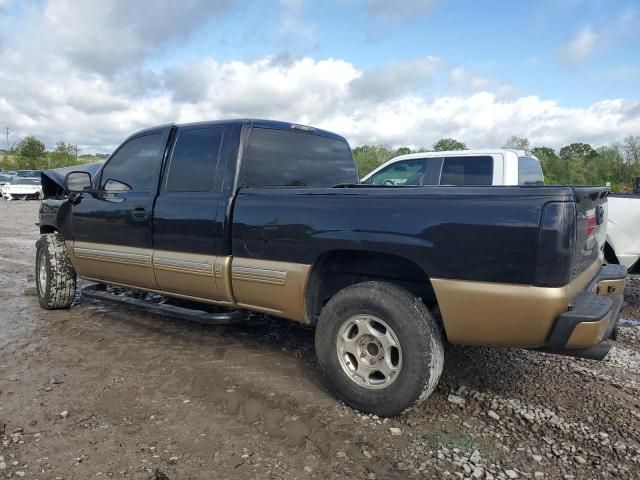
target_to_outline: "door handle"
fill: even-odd
[[[134,207],[132,212],[132,216],[135,221],[143,221],[149,218],[149,210],[147,207],[141,206],[137,206],[135,207]]]

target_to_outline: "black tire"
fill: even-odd
[[[441,375],[444,362],[444,352],[442,338],[437,324],[423,302],[405,289],[385,282],[372,281],[349,286],[332,297],[323,309],[315,332],[315,347],[319,365],[336,395],[346,403],[361,411],[382,416],[395,416],[407,411],[425,400],[434,390]],[[345,331],[355,318],[378,318],[386,323],[400,345],[400,369],[388,385],[383,380],[383,386],[374,389],[363,386],[353,379],[354,375],[347,373],[349,361],[342,360],[338,352],[340,339],[344,338]],[[360,364],[356,361],[357,368],[352,370],[357,378]],[[346,353],[342,358],[356,358]],[[376,372],[368,378],[375,378]]]
[[[57,233],[42,234],[36,245],[36,266],[35,270],[37,291],[40,307],[47,309],[65,309],[70,307],[74,300],[76,288],[76,273],[67,255],[64,239]]]

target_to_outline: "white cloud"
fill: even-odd
[[[553,101],[546,101],[534,96],[513,98],[513,92],[482,92],[447,95],[428,100],[427,96],[401,89],[382,97],[375,83],[362,85],[361,80],[373,75],[343,60],[302,58],[281,64],[267,58],[248,63],[238,61],[219,63],[210,59],[182,65],[159,74],[156,90],[136,92],[121,85],[147,81],[136,76],[113,79],[98,74],[70,73],[65,62],[53,62],[42,69],[24,70],[19,77],[0,72],[0,117],[7,120],[18,137],[32,133],[46,140],[49,145],[60,139],[79,143],[84,151],[108,151],[130,132],[153,124],[239,117],[266,117],[305,123],[336,131],[347,136],[353,145],[365,143],[385,143],[393,145],[429,146],[442,137],[459,138],[472,147],[488,147],[500,145],[514,132],[528,137],[534,145],[547,145],[558,147],[573,141],[583,141],[598,144],[609,143],[640,131],[640,101],[608,100],[583,108],[566,108]],[[416,61],[418,70],[427,75],[434,60]],[[21,67],[17,56],[11,56],[9,72]],[[398,70],[408,72],[409,65],[401,65]],[[354,95],[354,87],[360,94]]]
[[[592,55],[598,46],[600,41],[602,40],[600,34],[595,31],[591,26],[586,26],[569,42],[558,51],[558,59],[562,62],[571,65],[576,65],[585,61],[588,57]]]
[[[576,34],[574,38],[560,48],[557,52],[557,58],[561,64],[572,66],[580,65],[597,52],[602,52],[620,42],[638,36],[637,24],[640,19],[637,8],[633,7],[629,7],[616,17],[596,27],[589,25],[585,26]]]
[[[53,0],[29,19],[29,32],[38,32],[0,50],[3,65],[0,69],[0,119],[13,130],[12,142],[30,134],[38,136],[51,146],[59,139],[79,144],[82,151],[109,151],[131,132],[154,124],[240,117],[258,117],[288,120],[327,128],[347,136],[353,145],[368,143],[387,143],[392,145],[429,146],[442,137],[457,137],[473,147],[500,146],[510,134],[527,135],[533,144],[558,147],[573,141],[607,144],[640,132],[640,101],[616,99],[599,102],[584,108],[570,108],[534,96],[518,97],[518,88],[479,76],[462,67],[448,66],[443,59],[429,56],[364,70],[341,58],[294,57],[290,55],[268,56],[248,61],[221,62],[211,57],[178,61],[160,69],[145,67],[169,38],[171,47],[186,38],[184,33],[198,28],[206,21],[178,11],[174,19],[178,27],[163,21],[153,25],[155,14],[128,16],[143,3],[128,4],[122,1],[76,4],[82,13],[74,12],[67,0]],[[209,15],[221,15],[231,2],[218,2]],[[114,9],[122,9],[117,18],[136,18],[118,27]],[[62,20],[67,12],[69,24],[79,28],[67,28]],[[205,0],[185,0],[186,7]],[[297,2],[287,7],[299,8]]]
[[[493,85],[491,80],[482,76],[471,73],[463,67],[456,67],[451,70],[449,78],[450,87],[454,92],[463,93],[485,91],[490,90]]]
[[[369,14],[381,23],[388,25],[395,26],[411,21],[415,20],[430,14],[438,2],[438,0],[404,0],[400,1],[380,0],[367,0],[367,9]]]
[[[29,30],[36,33],[29,43],[38,52],[67,58],[75,65],[84,69],[108,74],[141,61],[152,54],[186,39],[211,19],[228,12],[235,0],[184,0],[180,2],[169,0],[85,0],[81,2],[70,0],[50,0],[41,13],[32,18],[33,24]]]
[[[355,98],[371,101],[378,101],[403,95],[424,92],[428,89],[433,75],[443,69],[445,64],[440,58],[428,56],[412,61],[396,62],[382,68],[376,68],[363,72],[350,83],[351,92]]]

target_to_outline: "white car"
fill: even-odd
[[[608,198],[608,211],[607,242],[605,245],[605,258],[611,263],[618,263],[624,265],[629,269],[635,265],[640,258],[640,195],[636,194],[611,194]]]
[[[20,199],[26,200],[27,199],[42,199],[42,191],[41,180],[37,178],[23,177],[16,177],[18,176],[12,178],[10,182],[2,187],[2,197],[7,200]]]
[[[485,149],[418,153],[395,157],[362,178],[361,183],[384,185],[544,185],[544,176],[539,160],[533,155],[522,150],[498,149]],[[606,213],[608,217],[605,257],[608,262],[621,264],[630,269],[637,263],[640,258],[640,194],[613,194],[608,197]]]

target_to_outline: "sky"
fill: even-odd
[[[78,144],[81,153],[109,152],[133,131],[158,124],[245,117],[275,119],[312,125],[345,135],[351,145],[378,144],[427,148],[444,136],[462,140],[471,148],[499,147],[512,135],[529,138],[532,145],[557,148],[576,141],[608,146],[640,131],[640,1],[623,0],[472,1],[468,0],[72,0],[0,0],[0,127],[9,126],[11,144],[33,134],[51,148],[58,140]]]

